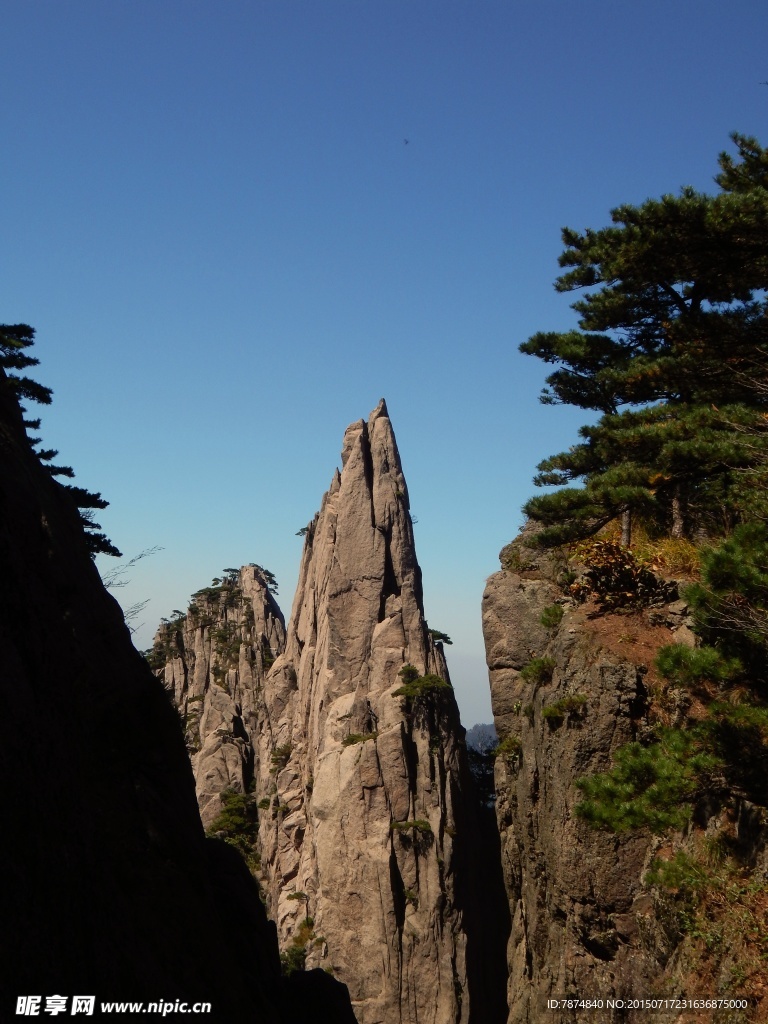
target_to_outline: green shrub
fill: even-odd
[[[238,625],[230,621],[210,630],[210,638],[213,650],[225,665],[235,665],[239,659],[241,641]]]
[[[405,683],[393,692],[393,696],[404,698],[406,705],[452,689],[450,684],[435,674],[428,674],[420,676],[417,669],[411,665],[405,665],[398,673]]]
[[[280,954],[281,972],[283,976],[288,977],[297,971],[305,971],[306,951],[305,947],[293,944]]]
[[[575,694],[565,696],[556,702],[543,708],[542,711],[542,717],[552,723],[562,721],[566,714],[581,715],[583,712],[587,703],[587,697]]]
[[[303,971],[305,967],[307,947],[313,942],[317,945],[317,938],[314,932],[314,921],[312,917],[307,916],[299,925],[291,941],[291,945],[280,954],[281,971],[284,976],[288,976],[296,971]],[[298,899],[307,898],[304,893],[292,894],[289,898]]]
[[[192,595],[193,599],[201,599],[207,603],[211,603],[218,600],[221,596],[223,590],[220,579],[218,582],[214,582],[214,585],[209,587],[203,588]]]
[[[542,612],[540,619],[540,623],[547,628],[554,628],[560,624],[564,615],[564,608],[560,604],[555,604],[545,608]]]
[[[551,680],[555,666],[555,660],[549,657],[542,657],[538,658],[534,658],[521,669],[520,674],[525,681],[540,684]]]
[[[702,556],[702,581],[685,589],[685,596],[692,606],[697,625],[705,640],[740,656],[747,667],[754,665],[758,672],[765,663],[768,646],[768,523],[752,522],[738,527],[730,538],[717,548],[706,550]]]
[[[290,742],[276,747],[271,756],[271,763],[270,774],[276,774],[286,765],[292,750]]]
[[[169,660],[170,652],[169,648],[161,644],[157,644],[151,648],[147,649],[142,652],[143,656],[153,671],[158,671],[165,668],[166,662]]]
[[[378,731],[364,734],[352,733],[343,738],[342,745],[346,747],[371,740],[375,740],[378,736]]]
[[[255,856],[253,847],[258,834],[258,819],[253,796],[229,789],[221,793],[222,809],[206,831],[207,836],[220,836],[244,855],[250,866]]]
[[[710,720],[714,723],[724,723],[733,728],[756,729],[768,738],[768,707],[747,703],[733,704],[722,702],[717,702],[710,705],[708,710]]]
[[[522,747],[520,739],[512,735],[507,735],[499,743],[492,752],[492,755],[495,759],[500,757],[509,762],[518,759],[520,755]]]
[[[409,821],[395,821],[391,823],[390,830],[399,832],[411,830],[427,834],[431,834],[433,830],[429,822],[423,818]]]
[[[263,797],[258,803],[258,807],[263,810],[269,809],[271,805],[271,799],[268,797]]]
[[[439,630],[433,629],[429,629],[429,634],[432,638],[434,642],[441,642],[448,645],[452,645],[453,642],[449,636],[449,635]]]

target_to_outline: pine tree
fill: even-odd
[[[26,410],[20,401],[28,400],[43,404],[51,404],[52,390],[26,376],[21,376],[15,371],[39,364],[39,360],[29,355],[26,350],[34,344],[35,331],[28,324],[0,325],[0,380],[11,390],[19,404],[23,415]],[[60,485],[76,506],[85,534],[86,542],[92,557],[100,552],[121,558],[121,553],[101,530],[100,524],[95,522],[93,509],[105,509],[109,504],[98,494],[72,484]],[[36,449],[42,440],[37,437],[28,437],[30,445],[46,470],[54,477],[64,476],[70,479],[75,475],[71,467],[54,464],[52,460],[58,455],[58,451],[51,449]],[[24,418],[24,426],[29,430],[39,430],[41,420]]]
[[[741,162],[721,153],[718,195],[710,196],[685,187],[680,194],[612,210],[613,227],[581,233],[565,228],[560,266],[570,269],[555,282],[558,292],[592,289],[571,305],[579,316],[579,330],[536,334],[519,348],[557,367],[546,379],[543,403],[568,404],[603,413],[597,424],[581,429],[583,442],[540,463],[537,486],[583,481],[583,485],[529,500],[524,511],[547,526],[541,537],[548,544],[590,534],[621,513],[635,512],[680,536],[693,524],[705,522],[714,502],[719,514],[738,519],[767,480],[768,444],[768,306],[762,292],[768,280],[768,155],[754,139],[734,134]]]
[[[34,344],[35,330],[25,323],[16,325],[0,325],[0,366],[6,373],[7,383],[19,400],[26,399],[43,404],[51,404],[52,390],[29,378],[20,376],[13,371],[39,364],[39,360],[26,354],[25,350]],[[26,424],[36,430],[40,421],[30,421]]]

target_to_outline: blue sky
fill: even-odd
[[[546,367],[516,350],[533,331],[573,326],[568,297],[554,294],[561,226],[603,227],[611,207],[691,186],[710,190],[718,154],[734,129],[766,140],[768,7],[750,2],[583,0],[472,0],[254,0],[4,1],[0,125],[4,142],[2,216],[5,232],[0,320],[37,327],[38,380],[54,388],[54,405],[43,410],[43,441],[76,469],[77,482],[110,500],[101,524],[127,557],[159,544],[163,550],[139,563],[119,596],[126,605],[149,597],[136,644],[149,647],[156,623],[224,568],[254,561],[274,571],[287,617],[302,547],[296,533],[315,513],[337,463],[343,430],[386,396],[409,484],[429,622],[455,639],[448,655],[465,724],[491,719],[480,626],[480,596],[501,547],[515,535],[537,461],[572,444],[585,414],[537,403]]]

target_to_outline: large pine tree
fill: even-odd
[[[548,404],[569,404],[603,413],[598,423],[581,429],[583,442],[540,463],[537,485],[582,483],[528,501],[525,513],[546,525],[541,538],[550,544],[591,534],[615,517],[635,512],[679,537],[696,525],[713,527],[713,517],[726,526],[748,513],[763,512],[760,493],[768,475],[768,301],[768,153],[752,138],[733,135],[739,158],[720,154],[719,194],[707,195],[686,187],[679,194],[613,210],[611,227],[579,233],[565,228],[560,266],[569,269],[555,281],[558,292],[586,291],[572,306],[579,316],[579,331],[537,333],[519,348],[554,365],[541,399]]]

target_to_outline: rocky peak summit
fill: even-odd
[[[344,434],[340,471],[334,473],[318,513],[307,527],[295,601],[284,640],[276,611],[254,615],[239,610],[245,598],[244,569],[226,600],[219,595],[215,620],[183,632],[173,672],[166,666],[166,681],[204,705],[194,743],[198,796],[205,813],[215,808],[225,784],[241,792],[250,789],[258,808],[258,875],[287,964],[327,969],[348,986],[359,1024],[483,1024],[503,1020],[503,939],[498,978],[484,942],[494,933],[493,872],[485,863],[465,742],[441,644],[435,643],[425,619],[407,490],[393,429],[383,399],[367,419],[351,424]],[[197,663],[204,666],[192,689],[187,650],[198,649]],[[211,637],[225,637],[228,664],[211,654]]]
[[[383,399],[367,421],[360,420],[346,429],[342,450],[342,471],[335,473],[318,514],[308,528],[287,643],[286,658],[298,666],[305,644],[324,662],[325,676],[319,682],[327,700],[352,691],[358,701],[392,687],[404,663],[411,663],[424,673],[433,672],[447,680],[447,667],[441,651],[431,642],[424,618],[421,573],[417,562],[406,486],[394,434]]]
[[[271,777],[280,809],[271,848],[261,847],[271,878],[271,901],[281,933],[294,934],[306,909],[322,942],[308,957],[328,965],[348,984],[360,1024],[403,1021],[448,1022],[468,1019],[465,933],[454,890],[453,857],[463,813],[461,794],[467,783],[461,728],[442,649],[433,643],[424,618],[420,569],[417,562],[405,480],[386,405],[382,400],[368,419],[348,426],[343,439],[341,472],[335,472],[318,514],[307,529],[299,579],[283,655],[276,662],[267,680],[267,702],[285,708],[275,724],[273,749],[286,752]],[[442,688],[424,691],[417,700],[421,715],[398,693],[406,664],[416,677],[442,680]]]

